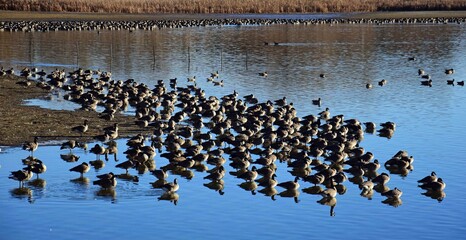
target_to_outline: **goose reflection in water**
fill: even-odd
[[[239,186],[243,189],[247,191],[250,191],[252,195],[256,195],[255,189],[256,190],[258,186],[256,182],[254,181],[247,181],[249,182],[244,182],[238,185]]]
[[[116,198],[117,194],[115,189],[114,188],[110,188],[104,189],[106,188],[102,188],[95,192],[95,195],[99,197],[110,198],[112,203],[116,203]]]
[[[86,186],[89,185],[90,181],[90,179],[86,177],[77,177],[79,178],[72,179],[69,181],[80,185]]]
[[[388,198],[384,200],[383,199],[382,203],[395,207],[395,208],[401,206],[402,204],[402,200],[399,198]]]
[[[34,187],[39,188],[45,188],[46,184],[47,183],[45,179],[38,178],[28,182],[27,184]]]
[[[22,199],[26,198],[27,197],[29,203],[34,203],[33,192],[33,190],[27,187],[21,187],[19,188],[15,188],[10,190],[10,193],[13,198]]]
[[[446,193],[443,191],[439,191],[427,190],[426,192],[422,193],[421,194],[427,197],[429,197],[438,201],[439,203],[443,201],[443,200],[446,196]]]
[[[335,197],[327,196],[321,199],[316,202],[319,203],[322,205],[330,206],[330,216],[335,216],[335,214],[334,209],[337,203],[337,199]]]
[[[320,186],[313,186],[311,187],[310,187],[302,189],[303,192],[306,193],[314,195],[321,195],[319,194],[325,190]]]
[[[280,197],[289,198],[293,198],[295,202],[295,203],[299,203],[301,201],[298,198],[300,194],[300,192],[296,189],[290,189],[279,193]]]
[[[274,201],[276,200],[275,197],[276,194],[277,196],[278,192],[274,187],[266,187],[264,188],[259,190],[258,192],[264,194],[265,196],[272,197],[270,198]]]
[[[224,182],[221,178],[220,180],[214,181],[208,183],[204,183],[203,185],[208,188],[217,191],[220,195],[224,195],[223,188],[224,190]]]
[[[175,192],[167,192],[163,193],[160,197],[158,197],[159,202],[161,200],[169,201],[173,203],[175,205],[177,205],[177,203],[179,199],[179,195]]]

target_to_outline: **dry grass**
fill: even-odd
[[[90,12],[113,13],[286,13],[333,12],[363,12],[386,11],[457,10],[466,10],[466,1],[462,0],[388,0],[384,1],[374,0],[240,0],[132,0],[114,0],[110,1],[106,0],[0,0],[0,10],[71,12]]]

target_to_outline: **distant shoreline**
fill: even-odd
[[[93,13],[59,12],[40,12],[18,11],[6,11],[0,10],[1,21],[52,21],[65,20],[74,21],[126,21],[149,20],[178,20],[201,19],[215,19],[238,18],[250,18],[254,17],[265,18],[278,18],[281,16],[286,16],[290,18],[294,16],[301,18],[305,16],[320,18],[351,19],[389,19],[412,18],[466,18],[466,11],[417,11],[373,12],[334,13],[291,13],[269,14],[144,14],[137,14]]]

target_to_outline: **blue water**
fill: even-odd
[[[19,183],[7,178],[9,172],[23,168],[21,162],[29,153],[16,147],[0,149],[0,227],[3,239],[17,239],[19,235],[43,239],[153,238],[196,239],[275,239],[279,238],[388,239],[461,239],[466,233],[466,217],[463,172],[465,165],[466,148],[464,144],[466,111],[465,105],[466,87],[446,85],[446,79],[466,80],[466,28],[462,25],[451,24],[441,25],[339,25],[294,25],[165,29],[149,32],[103,31],[100,35],[94,32],[0,33],[1,64],[19,69],[28,64],[51,71],[57,66],[71,71],[73,66],[111,71],[114,80],[133,78],[150,86],[160,79],[178,78],[181,85],[187,84],[185,78],[196,76],[198,86],[206,90],[206,95],[222,96],[237,91],[240,97],[252,93],[262,101],[279,99],[286,95],[288,102],[293,102],[299,116],[316,114],[329,106],[332,115],[344,114],[345,119],[356,118],[362,122],[371,121],[378,123],[393,121],[398,126],[391,140],[366,133],[361,145],[383,163],[400,150],[405,150],[415,158],[413,171],[404,176],[392,174],[388,186],[402,188],[401,206],[395,207],[382,203],[386,198],[375,192],[371,200],[360,196],[358,186],[347,181],[345,193],[336,197],[335,215],[330,217],[330,207],[316,203],[321,197],[300,191],[312,185],[302,181],[297,203],[291,198],[276,196],[274,200],[256,191],[255,195],[237,186],[243,181],[227,173],[223,195],[204,186],[206,173],[193,170],[194,176],[191,180],[171,174],[168,180],[179,179],[178,204],[158,199],[163,193],[149,184],[156,178],[147,173],[141,175],[138,183],[119,180],[113,196],[98,196],[99,187],[69,181],[80,176],[67,170],[83,161],[95,160],[95,155],[79,150],[73,150],[81,159],[75,163],[67,163],[60,159],[60,154],[67,154],[68,150],[59,150],[59,146],[40,146],[34,155],[45,163],[49,169],[40,177],[46,181],[45,188],[26,185],[31,191],[30,195],[21,196],[12,193]],[[447,184],[443,201],[424,196],[416,181],[428,175],[434,170]],[[97,174],[109,172],[122,173],[111,157],[101,171],[91,170],[84,175],[92,182]],[[287,171],[286,164],[277,162],[277,180],[281,182],[295,179]],[[223,88],[215,87],[204,79],[217,69],[225,83]],[[416,73],[420,67],[430,74],[434,82],[431,88],[420,85],[421,78]],[[45,107],[62,106],[56,99],[29,102]],[[125,161],[126,139],[120,139],[118,159]],[[169,162],[158,154],[155,158],[157,169]],[[311,104],[311,100],[322,97],[323,105],[319,107]],[[444,75],[445,68],[455,68],[454,75]],[[389,82],[381,88],[376,83],[383,78]],[[278,46],[266,46],[263,42],[280,42]],[[267,79],[257,75],[262,71],[268,71]],[[364,87],[369,82],[375,86],[369,90]],[[382,165],[377,173],[388,172]],[[410,56],[416,56],[416,61],[407,61]],[[320,78],[319,73],[326,73],[326,78]],[[130,174],[137,175],[136,170],[130,170]]]

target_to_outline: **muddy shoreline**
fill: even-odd
[[[103,133],[102,129],[112,125],[117,122],[119,123],[119,137],[129,137],[143,132],[150,133],[148,129],[142,129],[134,124],[134,117],[121,114],[116,114],[114,119],[109,121],[99,118],[99,112],[81,110],[71,111],[46,109],[34,106],[27,106],[23,105],[23,101],[27,99],[42,98],[47,97],[50,92],[32,85],[25,87],[15,83],[26,78],[13,75],[0,76],[0,146],[20,146],[26,141],[32,141],[35,136],[39,136],[39,143],[62,142],[69,140],[93,141],[93,137]],[[71,127],[83,124],[86,118],[89,122],[89,129],[82,138],[78,133],[71,131]]]

